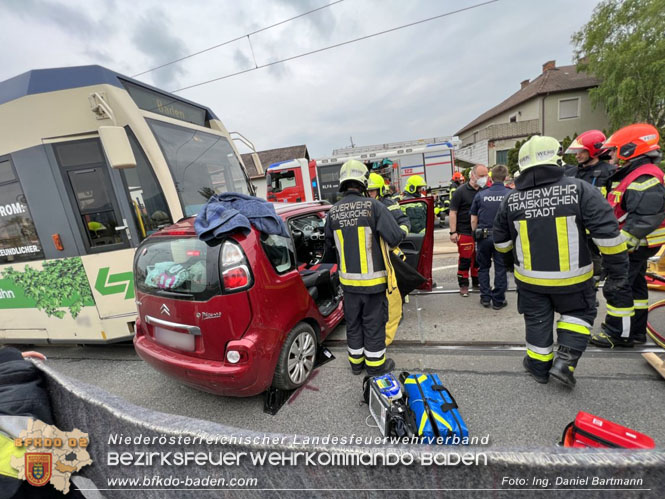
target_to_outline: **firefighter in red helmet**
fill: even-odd
[[[566,168],[565,175],[585,181],[589,183],[600,190],[605,198],[607,194],[606,184],[609,177],[616,171],[616,167],[600,159],[607,158],[607,150],[603,145],[607,138],[600,130],[589,130],[579,135],[570,145],[565,154],[575,154],[578,165]],[[588,236],[587,243],[592,257],[594,269],[594,277],[597,285],[602,280],[601,255],[597,247]]]
[[[608,179],[617,168],[603,160],[606,156],[607,151],[603,145],[606,140],[605,134],[598,130],[589,130],[579,135],[570,145],[566,151],[566,154],[575,154],[578,165],[567,170],[565,175],[581,179],[600,189],[602,194],[606,196],[606,190],[605,185]]]
[[[646,339],[648,304],[648,290],[645,277],[647,260],[656,254],[665,241],[665,197],[664,174],[656,165],[663,159],[659,144],[660,137],[657,128],[648,124],[632,124],[617,131],[605,142],[604,147],[609,148],[613,159],[622,165],[608,180],[608,200],[613,209],[621,230],[621,240],[616,244],[627,244],[629,254],[628,285],[632,292],[632,302],[622,307],[615,306],[608,300],[607,316],[600,333],[592,336],[591,343],[597,346],[610,348],[619,347],[631,347],[636,343],[644,343]],[[606,297],[615,291],[606,284],[603,290]]]

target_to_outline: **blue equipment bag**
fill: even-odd
[[[468,438],[468,429],[458,410],[457,404],[451,394],[441,383],[437,374],[411,374],[403,372],[400,377],[408,396],[408,405],[415,415],[415,424],[417,431],[417,435],[423,439],[425,443],[434,443],[457,444],[462,443],[462,439]]]

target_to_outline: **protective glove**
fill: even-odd
[[[634,251],[638,248],[640,244],[640,240],[629,233],[623,230],[621,230],[621,234],[623,237],[627,245],[628,252],[630,253]]]

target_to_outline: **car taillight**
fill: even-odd
[[[248,285],[250,278],[249,273],[246,267],[241,266],[223,272],[223,284],[225,290],[232,290],[244,287]]]
[[[220,256],[220,269],[222,278],[223,288],[225,292],[232,291],[237,291],[248,288],[252,285],[252,278],[245,254],[240,246],[235,241],[228,240],[223,243]]]

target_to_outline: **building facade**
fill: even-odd
[[[557,67],[554,61],[548,61],[543,65],[541,74],[533,80],[523,80],[518,91],[496,106],[481,115],[457,132],[462,142],[456,156],[458,161],[471,164],[480,163],[490,165],[507,163],[508,151],[513,148],[516,142],[537,134],[552,136],[561,141],[567,136],[578,134],[590,129],[609,129],[609,119],[604,109],[592,106],[588,91],[600,84],[598,79],[584,73],[578,73],[574,65]]]

